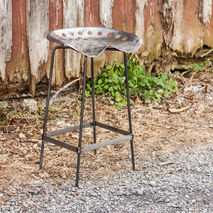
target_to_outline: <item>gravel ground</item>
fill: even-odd
[[[21,184],[17,186],[11,186],[5,190],[1,189],[0,199],[3,203],[0,207],[0,212],[135,212],[213,212],[213,140],[207,145],[200,145],[193,148],[187,148],[171,153],[167,156],[141,158],[142,157],[136,155],[137,171],[124,174],[118,173],[108,176],[94,182],[88,182],[80,181],[80,188],[73,187],[69,181],[54,183],[37,181],[27,182]]]

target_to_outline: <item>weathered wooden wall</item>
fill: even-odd
[[[7,85],[17,83],[30,85],[33,93],[36,88],[36,84],[48,75],[50,63],[50,54],[55,44],[47,41],[45,37],[49,31],[62,28],[87,26],[110,27],[135,33],[142,38],[143,42],[142,46],[137,53],[141,59],[151,62],[163,54],[169,54],[173,51],[178,53],[194,55],[197,50],[205,45],[213,48],[213,7],[212,0],[52,0],[46,1],[24,0],[0,0],[0,85]],[[81,66],[81,55],[71,51],[61,51],[57,52],[57,58],[54,65],[55,69],[53,77],[53,84],[60,86],[64,81],[80,75]],[[106,53],[96,59],[96,68],[110,62],[109,53]]]

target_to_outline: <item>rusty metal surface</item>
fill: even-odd
[[[124,52],[129,53],[137,51],[140,47],[143,41],[139,37],[134,34],[126,32],[108,28],[82,27],[84,28],[76,28],[64,29],[56,30],[51,32],[47,35],[47,39],[54,42],[70,47],[83,54],[87,56],[94,57],[99,55],[108,47],[113,47],[119,50]]]

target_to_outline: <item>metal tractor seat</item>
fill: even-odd
[[[74,28],[57,30],[50,32],[47,36],[47,40],[61,44],[53,48],[51,58],[51,62],[49,78],[48,91],[46,103],[44,122],[43,129],[40,162],[40,169],[42,168],[44,149],[44,145],[46,141],[67,149],[77,153],[77,158],[76,181],[75,186],[78,186],[79,181],[80,161],[81,153],[93,150],[96,154],[96,149],[110,145],[120,143],[126,141],[130,141],[132,165],[133,170],[135,170],[133,139],[134,137],[132,131],[130,103],[128,80],[127,58],[126,53],[131,53],[137,51],[140,47],[142,42],[140,38],[134,34],[113,29],[106,28],[85,27],[81,28]],[[48,111],[50,98],[51,86],[55,53],[57,49],[70,49],[78,52],[84,55],[84,66],[83,83],[81,107],[80,120],[80,125],[76,125],[62,129],[50,132],[47,132]],[[94,78],[94,57],[98,56],[105,51],[119,51],[123,52],[124,56],[125,73],[126,91],[127,104],[128,112],[129,130],[127,131],[96,121],[95,112],[95,101]],[[87,66],[87,58],[91,56],[92,94],[92,108],[93,120],[88,123],[83,123],[85,95]],[[96,126],[119,133],[124,136],[118,138],[96,143]],[[73,146],[52,137],[55,136],[78,130],[79,130],[79,137],[78,146]],[[93,127],[93,144],[85,146],[82,146],[82,130],[87,127]]]

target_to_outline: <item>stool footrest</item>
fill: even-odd
[[[109,125],[98,122],[96,122],[96,126],[98,126],[112,131],[125,135],[130,135],[130,132],[114,127],[110,126]]]
[[[62,134],[69,132],[75,131],[80,129],[80,125],[76,125],[71,127],[70,127],[54,131],[47,133],[46,136],[54,136]],[[89,123],[85,123],[83,124],[83,128],[86,128],[91,126],[94,124],[91,122],[87,122]]]
[[[126,136],[125,136],[113,139],[106,141],[101,142],[87,146],[83,147],[81,150],[81,152],[85,152],[97,149],[103,147],[110,145],[117,144],[117,143],[121,143],[121,142],[133,139],[133,135],[128,135]]]
[[[85,152],[97,149],[103,147],[111,145],[120,143],[128,140],[132,140],[133,139],[133,135],[128,135],[121,137],[112,139],[110,140],[105,141],[90,145],[86,146],[82,148],[81,147],[81,152]],[[43,136],[43,140],[47,141],[54,144],[62,147],[75,152],[77,153],[78,152],[78,148],[63,142],[53,138],[47,136]]]
[[[69,132],[75,131],[80,129],[80,125],[74,125],[76,126],[69,127],[62,129],[50,132],[45,135],[47,136],[54,136],[62,134]],[[98,122],[95,122],[95,125],[109,130],[112,131],[125,135],[130,135],[130,132],[114,127],[110,126],[109,125]],[[87,128],[88,127],[93,126],[93,122],[83,123],[83,128]]]
[[[77,147],[72,146],[72,145],[67,144],[58,140],[47,136],[43,136],[43,140],[47,141],[54,144],[62,147],[75,152],[77,153],[78,151]]]
[[[125,135],[122,137],[116,138],[109,140],[101,142],[86,146],[81,148],[81,152],[85,152],[98,149],[99,148],[123,142],[123,141],[132,140],[133,138],[133,136],[130,132],[114,127],[99,122],[95,122],[95,126],[96,126],[112,131]],[[73,146],[58,140],[51,137],[49,136],[55,136],[69,132],[78,130],[80,129],[80,125],[77,125],[70,127],[54,131],[50,132],[43,136],[43,140],[47,141],[54,144],[62,147],[75,152],[77,153],[78,151],[78,147]],[[83,128],[93,126],[93,122],[83,123]]]

